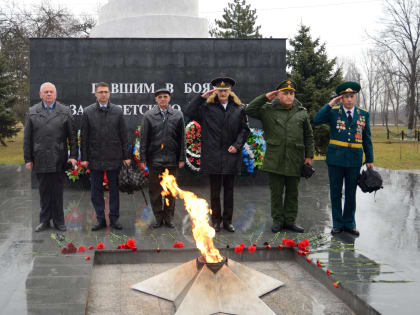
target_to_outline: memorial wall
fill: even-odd
[[[31,106],[39,101],[39,87],[43,82],[50,81],[56,85],[59,101],[69,106],[79,127],[84,108],[95,101],[94,92],[96,82],[104,81],[110,84],[112,102],[122,106],[128,126],[132,130],[140,124],[144,113],[155,105],[153,92],[162,86],[170,89],[173,93],[171,107],[181,110],[196,94],[204,92],[211,88],[209,81],[218,76],[230,76],[238,82],[234,89],[244,104],[248,103],[251,99],[265,91],[273,90],[279,81],[285,79],[286,39],[250,39],[246,40],[236,39],[146,39],[142,38],[130,39],[102,39],[94,39],[30,39],[30,94]],[[253,120],[250,124],[257,124]]]

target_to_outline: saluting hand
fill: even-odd
[[[338,96],[329,101],[329,103],[327,103],[331,106],[329,107],[332,107],[338,104],[339,100],[340,102],[341,100],[343,96],[343,95],[339,96]]]
[[[212,95],[215,91],[215,89],[211,89],[213,90],[210,90],[206,92],[201,95],[202,98],[206,99]]]
[[[272,100],[278,95],[280,91],[276,90],[271,92],[270,92],[265,95],[267,99],[271,101]]]

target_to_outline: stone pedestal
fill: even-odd
[[[205,38],[209,37],[207,19],[199,17],[199,11],[198,0],[110,0],[107,4],[102,7],[100,11],[98,24],[92,31],[90,37],[95,38]]]

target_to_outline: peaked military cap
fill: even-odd
[[[211,83],[216,89],[227,89],[232,87],[235,85],[235,81],[231,78],[227,77],[220,77],[212,80]]]
[[[295,91],[296,89],[296,83],[294,81],[290,80],[284,80],[278,85],[276,89],[280,91],[285,90],[291,90]]]
[[[336,90],[336,94],[338,95],[342,95],[348,93],[358,93],[362,87],[356,82],[346,81],[348,82],[344,82],[337,86]]]
[[[156,98],[159,94],[163,94],[163,93],[171,95],[170,91],[169,90],[165,88],[161,88],[161,89],[156,90],[154,94]]]

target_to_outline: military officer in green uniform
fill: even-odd
[[[327,104],[321,108],[314,118],[316,124],[328,123],[330,127],[330,140],[328,146],[326,161],[328,168],[333,226],[331,233],[334,235],[345,231],[353,235],[358,236],[359,232],[356,228],[355,218],[357,179],[362,165],[363,151],[365,155],[365,162],[368,167],[373,167],[373,150],[369,122],[369,113],[363,109],[355,106],[359,92],[361,88],[359,84],[355,82],[345,82],[336,87],[336,94],[338,95]],[[345,194],[344,211],[342,207],[342,194],[343,180],[345,184]]]
[[[314,153],[314,145],[313,134],[306,108],[298,105],[295,99],[296,84],[290,80],[285,80],[279,84],[276,90],[259,96],[252,101],[246,108],[246,112],[249,116],[259,119],[262,123],[267,146],[262,169],[269,173],[269,182],[271,194],[271,213],[273,221],[272,232],[277,234],[282,228],[303,234],[304,229],[295,223],[298,211],[298,188],[302,167],[304,163],[311,165]],[[283,193],[285,189],[285,195],[283,201]]]

